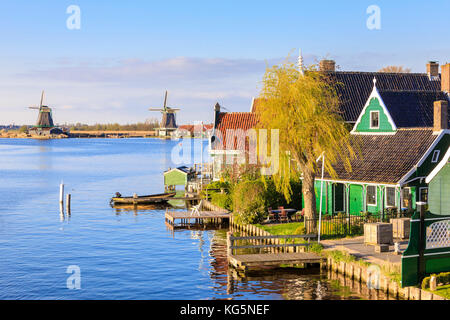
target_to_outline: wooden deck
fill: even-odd
[[[327,260],[316,253],[306,251],[305,248],[309,247],[311,239],[315,239],[316,235],[275,235],[253,236],[234,236],[231,232],[227,232],[227,252],[229,264],[234,267],[246,271],[249,267],[266,266],[297,265],[314,264],[320,264]],[[259,251],[259,253],[248,253],[248,250]],[[309,242],[298,242],[299,239],[307,240]]]
[[[193,213],[190,211],[170,211],[166,210],[165,216],[165,220],[168,225],[174,228],[181,228],[193,226],[204,225],[221,225],[224,223],[228,223],[230,216],[230,212],[220,211],[200,211]]]
[[[314,263],[319,264],[325,260],[324,258],[314,253],[304,252],[300,253],[277,253],[253,254],[229,255],[229,261],[234,267],[244,269],[248,267],[257,266],[277,266],[283,264],[297,264]]]

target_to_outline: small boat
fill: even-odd
[[[176,192],[172,192],[170,193],[166,193],[149,195],[139,196],[135,195],[130,197],[123,197],[119,194],[121,193],[116,193],[116,196],[111,199],[111,204],[115,205],[120,204],[144,205],[148,204],[163,203],[168,201],[176,195]]]

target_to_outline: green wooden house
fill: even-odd
[[[189,168],[185,166],[181,166],[176,168],[170,168],[163,173],[164,177],[164,184],[166,190],[174,190],[178,186],[183,186],[186,188],[190,180],[195,179],[195,172]]]
[[[352,162],[352,171],[347,173],[342,162],[333,165],[337,176],[331,177],[326,171],[323,176],[324,187],[322,197],[322,214],[335,214],[341,212],[352,215],[359,215],[364,212],[379,213],[383,212],[388,208],[395,208],[405,210],[414,210],[416,201],[428,202],[428,184],[425,180],[443,158],[450,145],[450,130],[448,130],[448,99],[444,92],[417,90],[378,90],[374,79],[373,89],[351,132],[353,145],[361,152]],[[317,208],[319,208],[321,179],[316,179],[315,189],[317,198]],[[322,177],[320,171],[316,177]]]

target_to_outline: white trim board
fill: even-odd
[[[414,166],[400,179],[398,183],[401,185],[405,184],[407,180],[417,169],[419,167],[422,165],[431,153],[442,138],[444,136],[447,134],[450,134],[450,130],[446,129],[448,130],[441,130],[436,138],[428,149],[415,166]]]
[[[443,158],[436,166],[426,178],[426,183],[429,183],[437,174],[448,162],[450,157],[450,147],[449,147]]]

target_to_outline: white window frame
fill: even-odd
[[[377,186],[373,185],[367,185],[366,188],[366,198],[365,196],[366,200],[367,206],[377,206],[377,188],[378,190]],[[374,187],[375,189],[375,204],[370,204],[368,201],[368,191],[367,191],[369,187]]]
[[[401,196],[400,202],[401,200],[401,208],[408,208],[404,206],[404,195],[403,191],[406,190],[408,190],[409,194],[409,196],[410,194],[412,199],[412,194],[411,187],[403,187],[402,189],[401,187],[400,193],[401,191],[400,198]]]
[[[437,163],[439,159],[440,151],[441,150],[434,150],[433,153],[431,163]]]
[[[369,118],[370,124],[370,129],[379,129],[380,125],[380,112],[378,111],[370,111],[370,120]],[[375,112],[378,116],[378,126],[372,126],[372,114],[374,114]]]
[[[395,187],[386,186],[385,189],[385,203],[387,208],[396,207],[397,205],[397,196],[396,191],[397,191]],[[390,189],[388,188],[394,189],[394,205],[388,205],[387,198],[387,189]]]
[[[418,200],[418,201],[422,201],[421,196],[423,188],[424,189],[426,189],[427,191],[427,198],[428,198],[428,187],[419,187]],[[428,199],[427,199],[426,203],[428,203]]]

